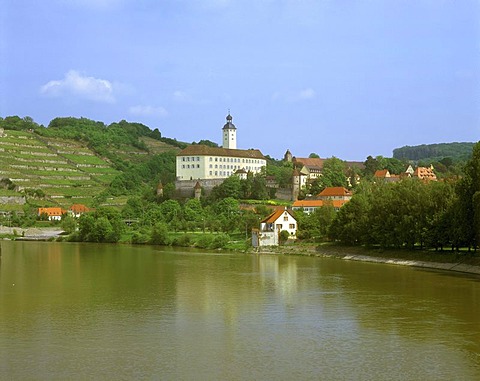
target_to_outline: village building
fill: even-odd
[[[428,181],[437,181],[437,177],[434,171],[433,165],[429,166],[431,167],[417,167],[414,171],[412,177],[417,178],[421,180]]]
[[[326,187],[317,195],[317,199],[322,200],[330,200],[349,201],[352,197],[352,192],[347,189],[343,187]]]
[[[82,204],[73,204],[69,209],[69,211],[72,216],[77,218],[81,216],[81,215],[90,211],[90,208]]]
[[[241,170],[255,174],[260,173],[263,167],[266,167],[266,159],[259,149],[237,149],[237,138],[236,134],[237,130],[235,126],[232,122],[232,117],[229,113],[226,119],[226,123],[222,129],[223,147],[212,147],[204,145],[190,145],[178,153],[176,157],[176,186],[177,190],[188,189],[191,193],[195,184],[199,181],[204,189],[208,191],[238,171]]]
[[[344,200],[327,200],[311,199],[306,200],[296,200],[292,205],[292,211],[302,211],[307,214],[311,214],[317,209],[327,205],[331,205],[337,211],[348,201]]]
[[[67,211],[59,207],[47,207],[43,208],[38,208],[38,216],[45,215],[46,215],[49,221],[59,221],[61,220],[63,215],[68,213],[67,212]]]
[[[302,211],[307,214],[313,213],[317,209],[329,205],[333,207],[337,211],[346,203],[352,198],[352,192],[347,189],[343,187],[327,187],[321,192],[313,199],[297,200],[292,204],[292,210],[297,211]]]
[[[252,243],[253,247],[270,246],[277,246],[280,242],[280,231],[288,231],[290,239],[295,239],[297,230],[297,221],[293,214],[288,209],[279,209],[272,213],[260,222],[260,228],[252,230]]]

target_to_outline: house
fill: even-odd
[[[352,192],[343,187],[327,187],[323,190],[317,195],[317,199],[322,200],[334,200],[349,201],[352,197]]]
[[[245,150],[236,148],[236,128],[232,122],[232,116],[228,114],[226,123],[223,128],[223,147],[212,147],[204,145],[191,145],[179,152],[176,157],[176,177],[177,181],[200,180],[207,180],[218,179],[223,180],[232,175],[242,168],[245,172],[259,173],[266,164],[266,159],[258,149],[251,149]]]
[[[306,200],[299,200],[295,201],[292,205],[292,211],[302,211],[307,214],[313,213],[317,209],[327,205],[331,205],[337,211],[349,200],[327,200],[311,199]]]
[[[428,181],[437,181],[437,178],[432,165],[429,167],[417,167],[414,171],[413,175],[412,176],[421,180]]]
[[[280,232],[284,230],[289,233],[291,239],[295,239],[297,228],[297,221],[293,214],[285,208],[277,210],[272,213],[260,222],[260,228],[252,230],[252,244],[254,247],[267,246],[275,246],[279,244],[279,240]]]
[[[391,182],[395,182],[400,180],[400,176],[399,175],[391,174],[390,173],[387,168],[382,170],[377,170],[374,175],[374,180],[377,181]]]
[[[300,172],[304,175],[310,180],[316,179],[321,176],[325,159],[317,158],[298,158],[294,157],[293,160],[294,166],[300,169]]]
[[[48,207],[44,208],[38,208],[38,216],[45,215],[47,215],[49,221],[59,221],[61,220],[63,215],[67,213],[67,211],[59,207]]]
[[[90,209],[84,205],[82,204],[73,204],[69,209],[70,212],[72,216],[77,218],[81,216],[84,213],[86,213],[90,211]]]

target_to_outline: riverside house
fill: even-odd
[[[286,209],[279,209],[271,214],[261,221],[259,229],[252,229],[252,244],[254,247],[267,246],[275,246],[279,245],[279,240],[280,232],[284,230],[290,234],[290,239],[296,239],[297,223],[296,219],[290,211]]]

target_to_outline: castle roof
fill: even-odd
[[[242,158],[261,159],[265,159],[264,155],[262,154],[260,150],[256,149],[243,150],[239,149],[230,149],[219,147],[211,147],[203,145],[190,145],[178,153],[177,156],[195,156],[193,155],[202,156],[214,156],[237,157]]]

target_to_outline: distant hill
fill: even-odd
[[[393,149],[393,157],[400,160],[409,160],[416,161],[423,160],[438,161],[445,158],[450,158],[455,161],[467,161],[471,156],[475,143],[465,142],[455,142],[453,143],[426,144],[415,146],[406,146],[399,148]]]

